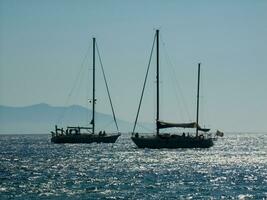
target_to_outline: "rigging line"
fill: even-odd
[[[153,79],[153,116],[151,116],[151,121],[155,121],[156,111],[157,110],[156,107],[157,96],[156,92],[157,94],[156,89],[156,81],[157,80]],[[157,74],[156,73],[155,69],[153,73],[152,71],[153,74]],[[154,128],[155,130],[152,131],[156,131],[156,125]]]
[[[174,73],[170,73],[172,74],[172,79],[174,79],[174,80],[177,84],[180,95],[181,95],[182,103],[185,108],[186,113],[188,118],[192,119],[192,118],[188,110],[188,107],[185,100],[181,87],[179,83],[179,82],[174,74],[176,74],[175,71],[173,64],[171,61],[170,57],[166,49],[165,43],[162,38],[163,38],[161,34],[161,41],[163,45],[163,47],[164,53],[169,64],[170,65],[173,72]],[[178,99],[177,91],[175,89],[176,98]]]
[[[174,92],[176,99],[177,106],[180,111],[181,111],[180,114],[181,114],[180,116],[182,119],[182,121],[185,121],[184,114],[182,107],[184,106],[181,105],[181,101],[177,100],[181,98],[182,97],[178,98],[178,94],[177,89],[175,86],[180,84],[179,83],[175,78],[175,74],[176,74],[173,68],[172,69],[171,67],[172,71],[170,76],[173,82],[173,83],[177,83],[174,85],[172,84],[174,91]],[[169,57],[165,47],[165,43],[161,40],[161,41],[163,44],[163,50],[164,54],[167,64],[167,66],[172,66],[172,64]]]
[[[108,86],[106,78],[104,71],[104,70],[101,57],[100,56],[99,50],[97,42],[96,43],[96,47],[99,60],[101,67],[102,73],[104,78],[106,89],[108,94],[109,100],[111,106],[113,117],[116,127],[116,128],[119,133],[119,130],[117,122],[115,115],[115,113],[111,98],[111,97]]]
[[[68,95],[64,105],[66,106],[68,103],[76,86],[77,86],[77,83],[81,75],[83,69],[85,65],[84,66],[86,58],[88,57],[88,53],[91,47],[89,46],[91,45],[89,45],[85,54],[82,60],[82,61],[79,72],[78,73],[76,77],[73,85]],[[61,122],[61,121],[63,118],[66,112],[66,107],[59,116],[57,120],[57,122]]]
[[[89,91],[91,91],[90,88],[90,82],[89,84],[90,80],[89,80],[90,78],[89,73],[86,73],[86,74],[88,78],[85,80],[87,80],[86,83],[86,95],[85,102],[86,108],[89,108],[90,104],[90,98]],[[86,125],[90,124],[90,119],[91,113],[89,112],[87,112],[85,119],[86,117],[86,123],[85,123]]]
[[[208,104],[207,99],[209,98],[206,98],[206,92],[205,88],[206,88],[205,86],[207,85],[206,82],[207,79],[205,77],[206,73],[205,72],[205,68],[202,67],[201,71],[202,71],[201,77],[202,77],[200,81],[200,92],[201,90],[200,97],[200,101],[201,99],[200,104],[201,108],[202,108],[200,113],[202,121],[203,126],[208,126],[209,128],[209,118],[208,113],[206,108]]]
[[[147,78],[149,70],[152,57],[154,46],[156,39],[156,34],[155,34],[152,47],[150,54],[148,65],[146,73],[144,82],[142,91],[140,100],[139,102],[138,109],[134,125],[133,132],[134,133],[136,126],[136,125],[138,118],[139,114],[142,101],[145,87],[146,85]]]

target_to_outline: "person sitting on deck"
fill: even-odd
[[[55,125],[55,133],[57,137],[59,134],[60,128],[57,127],[57,125]]]
[[[78,129],[75,128],[74,131],[75,129],[75,134],[78,135]]]

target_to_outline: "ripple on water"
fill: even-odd
[[[117,143],[100,145],[96,144],[65,144],[59,145],[50,143],[48,135],[41,135],[0,136],[0,199],[36,199],[40,198],[47,199],[123,199],[127,198],[136,199],[224,199],[262,199],[267,197],[267,163],[266,159],[267,145],[266,135],[240,134],[229,136],[217,141],[214,147],[207,149],[181,149],[171,150],[163,149],[159,150],[143,149],[137,149],[127,136],[120,137]]]

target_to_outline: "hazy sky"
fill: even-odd
[[[53,105],[63,105],[76,104],[87,106],[86,95],[90,94],[92,55],[92,37],[95,36],[99,45],[116,112],[119,118],[130,121],[134,121],[154,34],[156,28],[160,28],[161,38],[165,44],[161,44],[161,118],[173,121],[186,121],[195,119],[197,63],[202,62],[201,109],[201,121],[208,126],[227,131],[267,131],[267,13],[267,0],[218,1],[214,0],[201,1],[191,0],[180,1],[170,0],[164,1],[94,0],[80,0],[76,1],[60,0],[31,0],[0,0],[0,105],[22,106],[40,103],[47,103]],[[155,96],[155,56],[151,67],[149,81],[140,117],[142,121],[152,122],[154,118]],[[102,79],[97,68],[97,110],[108,114],[111,110],[106,106],[107,100]],[[70,96],[71,87],[76,86]]]

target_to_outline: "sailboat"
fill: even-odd
[[[58,128],[57,124],[56,126],[55,124],[55,131],[51,131],[52,136],[51,138],[51,142],[56,143],[94,143],[92,142],[101,143],[115,143],[119,136],[121,135],[119,131],[115,115],[114,109],[112,103],[110,94],[104,71],[100,57],[97,45],[96,44],[96,40],[97,39],[93,38],[93,92],[93,97],[91,102],[92,104],[92,119],[90,123],[90,126],[69,126],[65,129],[63,128]],[[96,101],[95,92],[95,59],[96,49],[97,47],[97,52],[100,60],[101,68],[105,83],[110,103],[113,115],[113,119],[115,123],[117,129],[117,133],[106,133],[105,131],[101,131],[98,133],[96,133],[95,128],[95,105]]]
[[[206,133],[211,130],[206,128],[201,128],[199,125],[199,96],[200,74],[200,63],[198,64],[197,99],[197,107],[196,122],[184,123],[171,123],[160,120],[159,99],[160,98],[159,91],[159,60],[159,30],[156,30],[153,43],[152,50],[150,56],[150,61],[155,42],[155,38],[157,42],[156,49],[157,54],[156,59],[156,134],[153,135],[149,134],[144,134],[142,135],[135,131],[137,121],[142,101],[145,86],[149,69],[149,66],[148,66],[141,96],[135,121],[133,130],[131,138],[133,142],[137,145],[138,148],[150,148],[154,149],[167,148],[208,148],[214,145],[213,138],[203,133]],[[160,129],[165,129],[167,128],[184,128],[184,129],[188,128],[195,129],[195,135],[188,134],[186,135],[185,133],[181,134],[165,133],[160,133]]]

